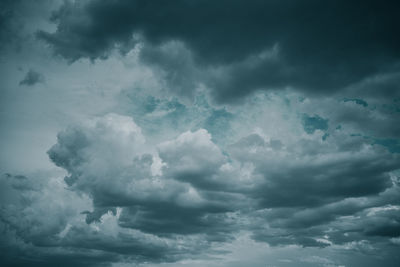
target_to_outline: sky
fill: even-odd
[[[1,0],[0,8],[0,266],[27,266],[166,267],[170,266],[253,267],[315,267],[400,266],[400,231],[400,49],[398,1],[292,0],[239,1],[235,0],[177,0],[173,1],[123,0],[101,1]]]

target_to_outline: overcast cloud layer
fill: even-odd
[[[400,23],[397,1],[219,1],[98,1],[22,1],[3,1],[0,5],[0,84],[1,93],[0,172],[0,266],[9,266],[376,266],[398,266],[400,243],[400,40],[397,33]]]

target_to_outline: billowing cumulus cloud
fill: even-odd
[[[116,208],[123,207],[119,221],[120,226],[158,234],[176,234],[216,232],[213,228],[217,228],[226,219],[224,213],[230,211],[232,204],[228,205],[223,200],[237,201],[235,197],[225,196],[224,192],[212,194],[202,190],[201,185],[207,183],[210,176],[218,171],[225,160],[218,147],[210,141],[211,136],[204,130],[183,133],[177,139],[161,143],[158,149],[160,154],[146,144],[140,129],[131,118],[114,114],[110,114],[91,123],[89,127],[71,128],[59,134],[57,143],[48,152],[50,157],[57,165],[66,169],[69,173],[65,180],[72,190],[85,193],[93,199],[94,211],[85,211],[87,223],[99,222],[104,214],[110,213],[116,215]]]
[[[355,3],[347,1],[185,1],[52,1],[6,1],[0,4],[0,91],[0,119],[3,127],[0,133],[0,266],[11,266],[234,266],[398,266],[400,239],[400,140],[399,39],[396,33],[399,24],[396,1]]]
[[[399,203],[397,170],[400,166],[397,154],[390,153],[384,146],[373,144],[358,136],[345,135],[341,130],[332,131],[327,139],[320,138],[327,129],[318,126],[312,133],[304,129],[304,114],[297,117],[299,131],[304,131],[303,137],[293,139],[282,136],[281,140],[269,138],[262,131],[245,136],[227,146],[220,146],[212,141],[212,136],[204,129],[184,132],[172,139],[153,145],[148,142],[141,129],[131,118],[111,113],[68,128],[58,134],[57,142],[48,152],[50,159],[69,173],[63,180],[69,190],[64,192],[62,181],[58,180],[35,183],[27,177],[7,175],[3,177],[3,225],[16,230],[10,233],[20,236],[23,242],[32,242],[36,246],[66,246],[78,249],[105,251],[99,255],[84,254],[95,262],[107,263],[101,257],[109,257],[109,261],[176,261],[196,250],[209,250],[215,242],[225,242],[233,238],[237,231],[250,231],[254,240],[274,245],[296,244],[307,247],[324,247],[368,240],[389,243],[399,236],[396,213]],[[29,197],[35,208],[20,214],[22,219],[12,220],[11,202],[22,203],[18,197]],[[57,203],[46,201],[56,196],[61,200],[62,206],[43,212],[51,212],[54,222],[28,212],[38,212]],[[52,190],[50,195],[42,195],[52,188],[52,183],[57,183],[57,190]],[[174,244],[178,236],[181,243],[177,248]],[[34,227],[27,231],[25,221]],[[78,196],[82,200],[65,201]],[[56,251],[47,252],[58,258]]]
[[[255,133],[242,138],[227,147],[225,151],[212,141],[211,135],[204,129],[185,132],[173,139],[164,141],[154,146],[148,143],[139,126],[129,117],[112,114],[90,120],[81,125],[72,126],[59,133],[57,142],[48,152],[50,159],[69,173],[64,179],[69,191],[64,192],[70,197],[76,194],[86,202],[87,208],[64,204],[69,212],[55,209],[59,217],[53,217],[56,223],[52,229],[47,220],[28,231],[21,232],[24,241],[33,240],[35,245],[51,246],[55,244],[84,249],[99,249],[124,261],[175,261],[195,250],[209,250],[213,243],[232,239],[237,231],[250,231],[255,241],[265,242],[273,246],[295,244],[307,247],[324,247],[377,239],[385,243],[400,235],[397,214],[399,207],[397,170],[400,166],[398,156],[381,146],[366,143],[359,137],[346,137],[340,132],[332,133],[328,140],[299,138],[294,144],[284,140],[270,139]],[[27,177],[6,175],[2,179],[12,187],[23,192],[36,192],[44,189],[28,182]],[[7,203],[15,200],[5,194],[3,223],[22,230],[24,220],[37,220],[29,213],[21,215],[23,220],[14,221],[7,208]],[[39,212],[47,205],[34,197],[35,212]],[[173,245],[179,236],[181,244],[178,248]],[[313,133],[305,132],[306,136],[318,134],[316,129]],[[203,239],[201,246],[193,240]],[[72,221],[68,212],[75,215]],[[12,189],[4,189],[9,194]]]

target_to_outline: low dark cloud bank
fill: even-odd
[[[164,44],[173,41],[182,42],[189,50],[196,68],[205,69],[223,68],[224,73],[210,74],[207,82],[219,100],[224,101],[246,95],[256,89],[275,89],[291,87],[313,94],[331,94],[369,77],[398,71],[400,39],[396,33],[400,23],[397,13],[398,7],[397,1],[365,1],[361,3],[345,1],[248,1],[182,1],[169,2],[145,1],[92,1],[72,4],[67,2],[53,15],[52,20],[57,24],[57,30],[53,33],[38,31],[38,36],[53,46],[55,52],[70,61],[74,61],[80,58],[94,59],[107,57],[112,49],[117,48],[123,51],[128,51],[139,41],[144,41],[148,47],[153,46],[157,49]],[[166,66],[163,57],[150,57],[143,58],[181,76],[188,72]],[[175,60],[182,60],[186,55],[180,55]],[[185,91],[193,90],[186,85]]]

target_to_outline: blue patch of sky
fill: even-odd
[[[231,121],[234,117],[234,115],[223,108],[221,109],[216,109],[212,110],[211,114],[205,120],[203,124],[203,128],[204,128],[212,135],[213,141],[217,142],[218,143],[224,143],[224,140],[226,140],[227,135],[229,132],[231,127],[230,125]]]
[[[397,139],[375,139],[374,142],[374,144],[377,144],[385,147],[392,153],[400,153],[400,141]]]
[[[317,115],[313,116],[310,116],[306,114],[303,114],[302,122],[303,124],[304,131],[308,134],[313,134],[316,130],[320,130],[324,131],[328,130],[328,120],[321,117]]]
[[[361,99],[353,98],[346,98],[342,101],[347,102],[353,102],[359,105],[361,105],[365,107],[369,106],[367,105],[369,104],[365,101]]]
[[[192,103],[184,103],[175,97],[159,97],[148,95],[143,91],[135,90],[136,91],[125,92],[125,96],[128,96],[129,103],[128,114],[133,117],[135,121],[142,129],[146,135],[155,136],[161,134],[159,129],[172,129],[173,131],[180,132],[190,130],[194,131],[204,127],[211,135],[214,142],[221,143],[225,143],[226,138],[231,128],[230,123],[235,116],[224,108],[216,108],[211,106],[204,95],[197,95]]]

